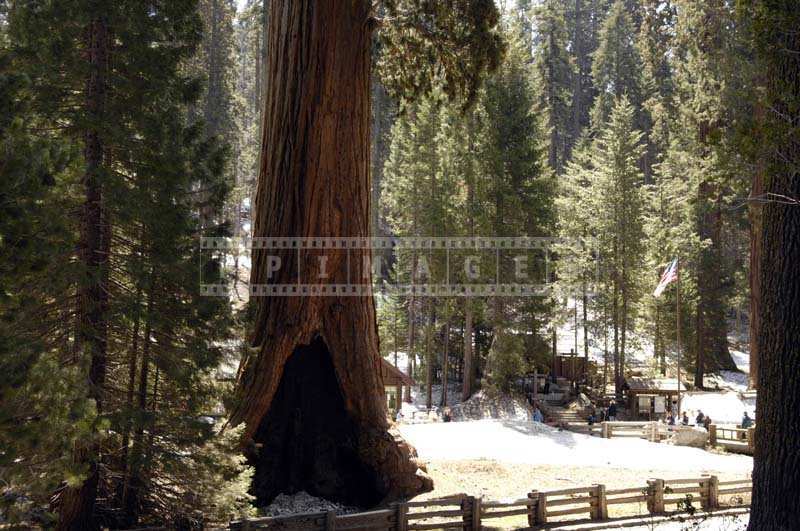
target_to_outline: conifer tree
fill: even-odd
[[[239,474],[247,474],[240,460],[209,458],[224,446],[213,427],[202,419],[222,397],[212,377],[222,355],[221,343],[231,330],[226,300],[201,296],[197,282],[198,263],[211,275],[220,268],[218,261],[199,257],[196,242],[199,233],[197,185],[206,190],[201,204],[219,209],[226,193],[218,184],[225,162],[221,148],[202,134],[203,124],[188,125],[188,108],[198,93],[199,82],[181,72],[198,43],[201,26],[192,0],[153,7],[136,2],[72,2],[48,5],[14,3],[9,12],[9,69],[31,83],[23,91],[26,106],[12,108],[13,118],[41,124],[30,131],[31,144],[41,156],[42,166],[30,178],[41,179],[42,187],[31,187],[30,198],[53,192],[53,202],[37,207],[52,229],[52,250],[39,255],[35,269],[48,274],[48,282],[36,288],[22,281],[2,310],[13,312],[23,297],[30,311],[49,313],[56,320],[40,319],[40,329],[3,328],[4,344],[27,345],[20,386],[39,398],[30,402],[32,416],[12,417],[20,431],[33,434],[41,421],[60,427],[66,414],[75,422],[49,445],[25,444],[24,438],[15,441],[14,453],[21,462],[37,462],[43,458],[64,464],[43,475],[39,487],[62,481],[53,499],[60,529],[95,529],[102,525],[129,526],[136,522],[177,522],[213,499],[227,499],[232,505],[220,508],[221,513],[243,507],[247,500]],[[190,497],[183,481],[204,474],[231,479],[232,483],[198,486]],[[39,370],[56,366],[63,377],[50,395]],[[14,484],[25,492],[30,486],[24,481]],[[31,499],[40,499],[47,493],[35,490]],[[29,200],[21,195],[13,204]]]
[[[585,209],[584,218],[592,218],[591,234],[597,238],[600,257],[600,271],[599,300],[608,306],[612,332],[615,391],[621,397],[621,387],[626,365],[626,349],[630,330],[634,329],[637,303],[641,295],[640,275],[645,241],[643,225],[644,208],[643,177],[639,164],[643,152],[642,133],[635,129],[635,110],[624,95],[616,101],[605,127],[598,132],[589,149],[591,155],[579,157],[570,169],[569,178],[576,186],[570,194],[573,199],[571,206]],[[589,183],[584,192],[580,186],[581,181]]]
[[[592,125],[596,130],[600,129],[610,115],[617,99],[626,96],[635,111],[635,127],[640,130],[645,130],[647,124],[642,111],[643,100],[642,83],[642,61],[635,42],[636,34],[635,27],[631,20],[631,12],[627,9],[624,0],[616,0],[610,9],[601,29],[598,48],[594,54],[592,73],[595,86],[598,92],[592,113]]]
[[[575,140],[572,136],[574,123],[571,108],[574,97],[572,93],[574,80],[577,74],[568,54],[566,28],[564,24],[564,15],[557,0],[548,0],[536,8],[534,13],[537,35],[534,74],[537,97],[537,110],[544,118],[542,122],[548,139],[547,154],[549,167],[558,174],[562,173],[569,155],[571,146]]]

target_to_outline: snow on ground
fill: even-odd
[[[402,434],[417,450],[422,460],[445,460],[488,459],[512,463],[575,466],[587,466],[649,470],[655,468],[666,470],[685,471],[695,475],[705,471],[737,472],[744,476],[752,471],[752,457],[740,455],[727,455],[710,453],[705,450],[644,441],[640,439],[626,438],[605,439],[556,429],[526,421],[499,420],[481,420],[477,421],[423,424],[400,424],[398,428]]]
[[[720,371],[720,374],[704,375],[704,383],[707,388],[713,389],[728,390],[742,393],[748,390],[749,386],[749,376],[747,373],[732,371]]]
[[[713,422],[727,424],[740,424],[745,410],[753,418],[755,418],[755,405],[752,400],[745,400],[736,392],[729,391],[725,392],[687,392],[682,397],[682,409],[688,413],[692,421],[700,410],[706,415],[710,416]]]
[[[412,403],[403,402],[401,409],[403,416],[403,422],[408,423],[417,423],[438,421],[441,417],[440,405],[442,393],[442,388],[441,384],[432,384],[432,411],[429,412],[427,406],[427,395],[425,390],[419,386],[415,386],[411,388]],[[447,405],[453,407],[461,402],[461,385],[456,383],[449,383],[448,390]],[[401,371],[404,365],[400,365]]]
[[[746,373],[749,373],[750,363],[750,353],[742,351],[731,348],[730,351],[731,356],[738,369]]]
[[[626,528],[632,531],[746,531],[749,520],[749,514],[744,515],[716,516],[698,520],[678,519],[673,521],[655,524],[654,526],[646,525]]]

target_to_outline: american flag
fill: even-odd
[[[677,269],[678,265],[678,259],[674,258],[664,271],[656,288],[653,294],[656,297],[660,296],[667,286],[678,278],[678,273]]]

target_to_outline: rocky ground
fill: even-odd
[[[292,495],[282,494],[278,495],[272,503],[264,509],[264,516],[279,516],[304,513],[334,511],[338,514],[347,514],[357,512],[361,509],[345,506],[327,500],[310,495],[304,491],[301,491]]]

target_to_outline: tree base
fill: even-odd
[[[323,340],[318,337],[308,345],[298,346],[286,362],[281,380],[269,410],[260,423],[254,437],[255,447],[249,459],[255,468],[253,492],[260,506],[268,505],[279,493],[291,494],[301,491],[336,502],[363,508],[373,507],[384,501],[410,496],[432,489],[432,482],[428,476],[418,471],[415,451],[397,434],[389,434],[384,427],[359,424],[347,413],[344,398],[330,354]]]

